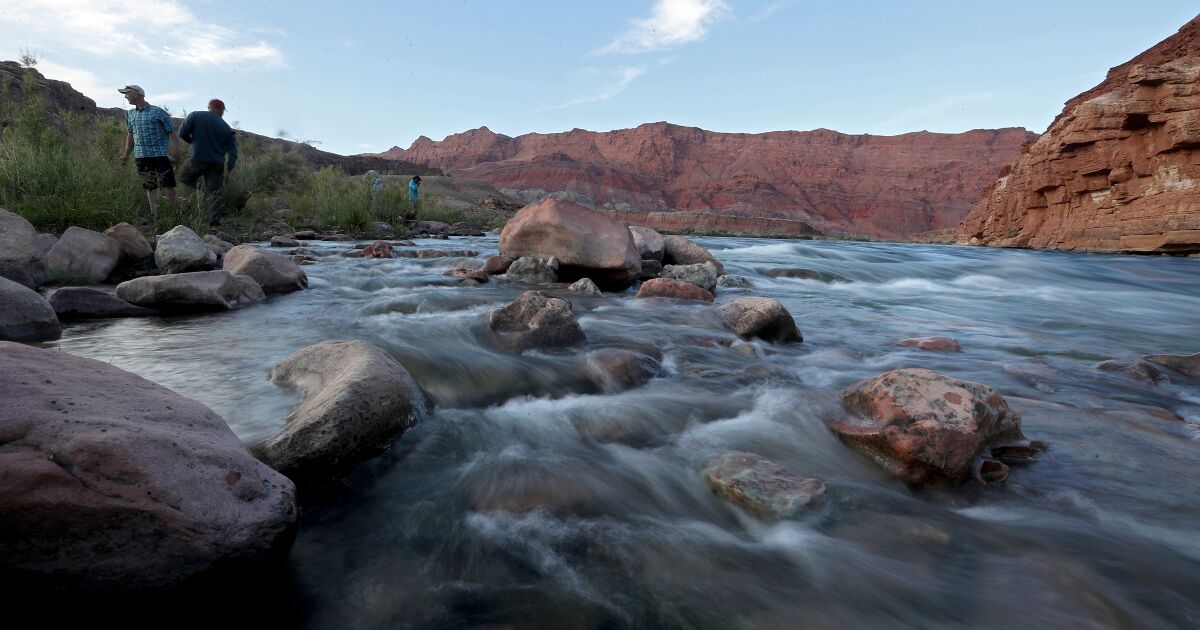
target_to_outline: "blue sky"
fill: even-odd
[[[14,60],[24,48],[40,56],[43,74],[68,81],[104,106],[124,105],[115,87],[134,82],[148,89],[150,102],[167,105],[174,113],[200,108],[215,95],[228,103],[227,119],[248,130],[273,135],[280,131],[338,153],[373,152],[410,144],[419,134],[436,138],[484,125],[507,135],[583,128],[602,131],[662,120],[720,131],[762,132],[771,130],[829,128],[848,133],[894,134],[925,129],[946,132],[1014,125],[1042,132],[1067,99],[1101,81],[1106,71],[1171,34],[1197,13],[1196,5],[1181,1],[1142,0],[1133,11],[1127,1],[1012,0],[1002,3],[926,0],[611,0],[600,2],[445,0],[441,2],[231,2],[223,0],[3,0],[0,4],[0,54]]]

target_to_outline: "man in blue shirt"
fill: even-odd
[[[219,227],[223,203],[222,191],[227,172],[231,174],[237,162],[238,152],[235,132],[223,119],[225,104],[219,99],[211,99],[208,104],[207,111],[190,113],[180,128],[180,137],[190,144],[190,158],[179,177],[185,186],[195,189],[200,178],[204,179],[210,215],[210,227],[214,230]]]
[[[128,85],[118,90],[135,109],[126,110],[127,136],[121,160],[126,162],[132,150],[142,186],[146,190],[152,220],[156,219],[159,199],[159,188],[165,189],[168,198],[173,202],[177,199],[173,165],[178,159],[179,154],[178,141],[172,119],[162,108],[146,103],[144,89],[137,85]]]

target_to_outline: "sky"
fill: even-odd
[[[660,120],[729,133],[828,128],[843,132],[891,135],[922,130],[945,132],[1020,126],[1041,133],[1069,98],[1100,82],[1107,71],[1175,32],[1198,12],[1192,1],[1141,0],[1134,11],[1127,0],[1009,0],[1003,3],[930,0],[612,0],[603,1],[461,0],[422,2],[159,0],[1,0],[0,5],[0,57],[16,60],[24,50],[39,58],[38,69],[50,78],[65,80],[102,106],[126,106],[116,89],[131,82],[147,89],[149,102],[165,106],[175,115],[201,108],[214,96],[227,103],[227,120],[248,131],[316,142],[318,148],[344,154],[385,151],[394,145],[408,147],[420,134],[436,139],[484,125],[506,135],[584,129],[606,131]]]

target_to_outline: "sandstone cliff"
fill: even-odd
[[[847,135],[828,130],[774,132],[758,134],[719,133],[660,122],[611,132],[574,131],[509,137],[483,128],[452,135],[439,142],[422,136],[407,150],[395,147],[381,155],[430,165],[483,180],[528,203],[552,194],[661,229],[721,233],[801,235],[820,231],[890,237],[955,226],[1002,167],[1018,155],[1021,145],[1037,137],[1022,129],[977,130],[959,134],[912,133],[899,136]]]
[[[988,189],[958,229],[957,242],[1009,247],[1055,248],[1068,250],[1189,253],[1200,251],[1200,20],[1198,16],[1172,36],[1125,64],[1112,69],[1104,82],[1070,101],[1048,130]]]

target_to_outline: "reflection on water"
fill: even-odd
[[[328,339],[361,338],[389,350],[438,402],[435,415],[354,475],[344,496],[307,512],[291,558],[291,604],[308,627],[508,625],[574,627],[689,627],[722,628],[1001,626],[1062,627],[1200,627],[1200,483],[1192,482],[1200,459],[1200,389],[1180,385],[1148,386],[1093,368],[1100,360],[1200,351],[1200,261],[928,246],[719,238],[698,239],[760,294],[778,298],[793,312],[806,340],[796,347],[739,342],[720,325],[709,305],[633,300],[630,293],[593,299],[570,295],[592,348],[616,346],[660,355],[667,375],[640,389],[604,396],[588,380],[579,354],[504,354],[485,335],[487,310],[520,294],[521,286],[501,282],[469,287],[441,275],[444,269],[478,263],[497,249],[494,237],[454,243],[481,252],[479,259],[367,260],[331,256],[308,268],[312,289],[232,313],[69,325],[57,348],[114,363],[209,405],[247,442],[274,434],[297,398],[266,381],[266,370],[304,345]],[[1025,434],[1052,445],[1039,464],[1015,469],[1003,490],[911,491],[833,439],[824,423],[840,413],[836,391],[859,380],[900,367],[925,367],[996,386],[1024,416]],[[829,505],[807,519],[771,524],[755,521],[713,497],[697,473],[706,458],[731,450],[752,451],[828,484]],[[897,339],[935,334],[957,338],[963,353],[933,353],[895,345]],[[806,273],[764,275],[781,267]]]

